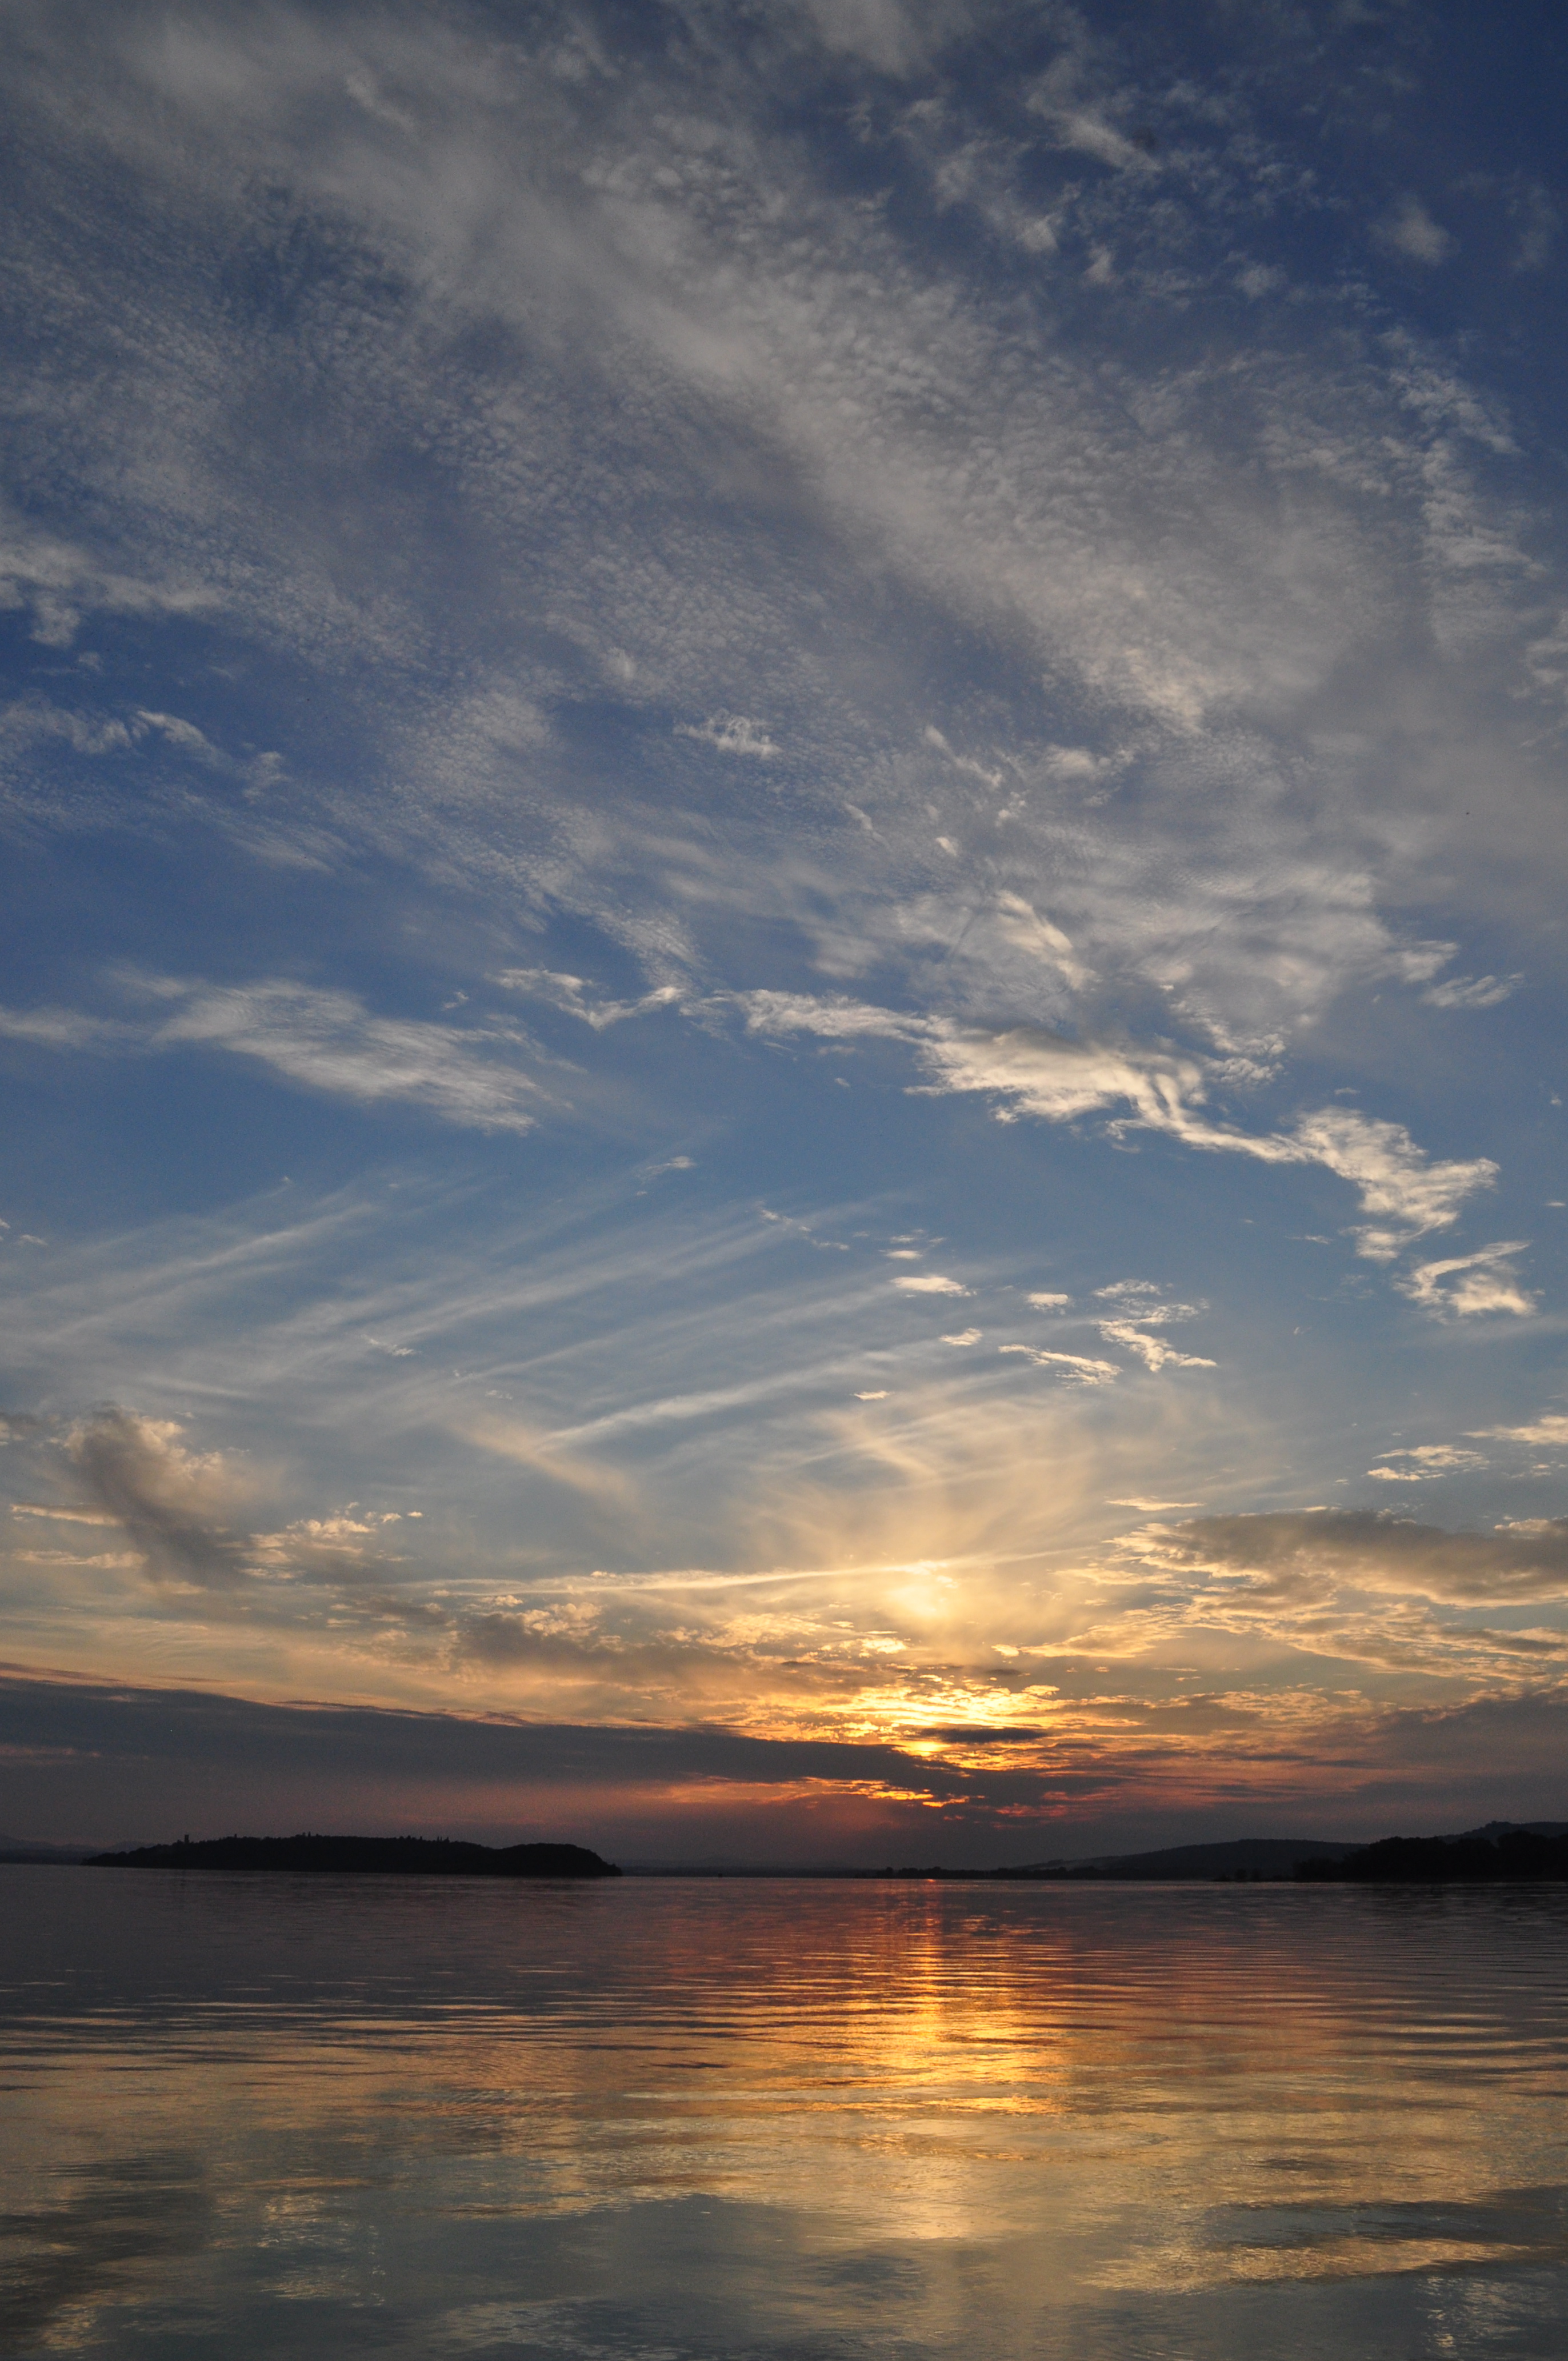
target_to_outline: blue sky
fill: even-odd
[[[1410,1828],[1560,1811],[1568,1594],[1563,1259],[1563,238],[1557,12],[1375,5],[1077,7],[969,0],[653,6],[8,6],[0,811],[5,826],[5,1608],[15,1835],[159,1835],[200,1779],[215,1828],[353,1812],[360,1825],[570,1834],[638,1858],[1014,1860],[1203,1833]]]

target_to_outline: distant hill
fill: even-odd
[[[1294,1874],[1303,1882],[1346,1882],[1361,1883],[1400,1883],[1529,1882],[1568,1882],[1568,1835],[1558,1822],[1532,1828],[1493,1823],[1489,1828],[1454,1837],[1418,1839],[1394,1837],[1365,1847],[1340,1861],[1302,1860]]]
[[[1047,1862],[988,1873],[996,1880],[1124,1882],[1295,1880],[1303,1882],[1409,1883],[1568,1879],[1568,1822],[1548,1821],[1522,1824],[1497,1821],[1459,1834],[1424,1839],[1392,1838],[1375,1842],[1297,1839],[1247,1839],[1221,1843],[1190,1845],[1135,1854]]]
[[[1129,1882],[1236,1879],[1291,1879],[1300,1861],[1321,1862],[1330,1869],[1362,1849],[1352,1840],[1250,1838],[1223,1842],[1194,1844],[1133,1854],[1054,1861],[988,1872],[992,1878],[1005,1881],[1106,1880]]]
[[[1459,1838],[1446,1837],[1439,1840],[1451,1841],[1482,1839],[1495,1841],[1504,1835],[1519,1832],[1547,1837],[1568,1836],[1568,1820],[1541,1820],[1525,1823],[1494,1820],[1461,1833]]]
[[[302,1833],[286,1838],[230,1838],[195,1842],[185,1841],[89,1856],[87,1866],[241,1872],[290,1872],[513,1878],[598,1878],[620,1876],[620,1871],[591,1850],[572,1844],[524,1843],[503,1849],[444,1839],[353,1837]]]

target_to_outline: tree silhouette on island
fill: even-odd
[[[587,1879],[620,1876],[621,1871],[590,1850],[569,1843],[537,1842],[498,1848],[456,1839],[408,1837],[375,1838],[302,1832],[286,1838],[230,1837],[193,1842],[187,1837],[178,1842],[93,1855],[86,1865],[176,1870],[259,1871],[512,1878]]]

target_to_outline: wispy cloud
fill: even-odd
[[[482,1129],[527,1131],[553,1097],[518,1061],[527,1038],[502,1025],[465,1028],[418,1019],[376,1016],[351,992],[313,987],[281,978],[226,986],[175,977],[142,974],[121,979],[125,999],[165,1012],[143,1018],[103,1018],[64,1009],[0,1010],[0,1036],[63,1049],[153,1052],[183,1049],[217,1050],[258,1061],[292,1084],[364,1104],[411,1102],[446,1121]]]
[[[1529,1318],[1540,1309],[1537,1298],[1523,1287],[1513,1267],[1514,1258],[1528,1250],[1529,1241],[1502,1241],[1467,1256],[1435,1259],[1415,1266],[1397,1282],[1414,1301],[1439,1313],[1461,1317],[1502,1313]]]
[[[848,1042],[879,1038],[911,1045],[929,1077],[927,1091],[989,1093],[1005,1120],[1022,1114],[1058,1123],[1125,1107],[1110,1120],[1111,1132],[1134,1127],[1166,1133],[1196,1149],[1242,1154],[1269,1164],[1318,1164],[1356,1186],[1365,1221],[1357,1232],[1360,1252],[1372,1259],[1389,1260],[1416,1237],[1453,1224],[1468,1197],[1496,1182],[1497,1166],[1489,1159],[1440,1162],[1430,1160],[1402,1126],[1350,1109],[1328,1108],[1300,1117],[1288,1134],[1247,1132],[1212,1122],[1201,1109],[1223,1068],[1197,1055],[1069,1039],[1030,1028],[992,1034],[959,1027],[949,1019],[898,1013],[843,999],[756,992],[742,1002],[752,1029],[782,1035],[801,1032]]]
[[[149,997],[171,1008],[151,1035],[153,1046],[217,1049],[258,1060],[294,1083],[367,1103],[411,1100],[449,1121],[479,1127],[522,1131],[532,1126],[543,1093],[538,1082],[493,1053],[516,1049],[519,1038],[499,1029],[472,1033],[424,1021],[373,1016],[350,992],[319,990],[280,980],[231,987],[192,984],[172,978],[148,978],[142,986]]]

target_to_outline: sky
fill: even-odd
[[[0,1832],[68,1843],[328,1826],[587,1841],[623,1861],[990,1864],[1254,1832],[1374,1836],[1568,1813],[1568,1545],[1563,1026],[1568,621],[1560,10],[1397,0],[577,0],[388,6],[5,0],[0,553],[4,1400]]]

